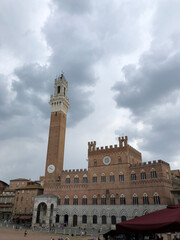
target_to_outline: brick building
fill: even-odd
[[[34,181],[28,181],[26,185],[25,186],[21,186],[15,190],[15,198],[13,210],[13,214],[12,218],[15,222],[20,223],[30,224],[32,219],[33,208],[34,204],[34,200],[36,196],[44,194],[43,193],[43,188],[38,182]]]
[[[171,171],[170,166],[167,162],[160,160],[149,162],[143,162],[141,153],[129,145],[127,136],[118,139],[118,144],[113,146],[97,147],[95,142],[88,142],[88,169],[68,170],[63,170],[65,134],[66,126],[66,117],[69,105],[69,101],[67,97],[67,89],[68,85],[65,78],[62,74],[55,82],[55,91],[50,100],[51,115],[47,155],[45,172],[44,187],[44,195],[39,195],[35,200],[33,216],[33,225],[42,224],[49,226],[53,224],[65,223],[70,226],[77,226],[92,227],[96,228],[103,227],[107,228],[119,222],[157,210],[164,208],[169,204],[174,204],[174,190],[178,191],[180,185],[179,180],[179,171]]]
[[[4,186],[6,186],[3,191],[0,195],[0,220],[7,221],[11,220],[12,218],[13,209],[15,200],[15,193],[17,188],[22,186],[26,186],[29,180],[24,178],[20,178],[16,179],[10,180],[10,184],[4,184]]]

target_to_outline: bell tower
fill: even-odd
[[[63,169],[64,155],[65,138],[66,124],[66,118],[69,106],[69,99],[67,98],[67,94],[68,84],[63,74],[61,74],[61,76],[56,79],[55,80],[54,89],[55,87],[54,94],[55,95],[51,95],[50,102],[49,102],[51,109],[51,115],[49,133],[48,145],[46,162],[45,177],[45,181],[52,180],[56,180],[54,181],[60,180],[60,176]]]

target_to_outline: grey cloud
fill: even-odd
[[[92,7],[91,4],[91,2],[82,0],[75,0],[77,1],[69,0],[61,0],[63,1],[54,0],[54,2],[59,8],[61,10],[63,9],[64,10],[71,14],[82,14],[86,13],[90,11]]]

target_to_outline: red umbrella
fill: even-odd
[[[156,233],[175,232],[179,232],[180,230],[180,204],[179,204],[172,206],[168,206],[167,208],[157,211],[148,214],[128,221],[116,224],[116,229],[117,233]]]

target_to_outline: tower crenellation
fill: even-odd
[[[49,101],[51,108],[51,112],[55,112],[62,111],[66,115],[69,107],[69,99],[67,98],[67,94],[68,84],[63,74],[62,73],[60,77],[55,79],[54,90],[54,95],[51,95],[50,102]]]

